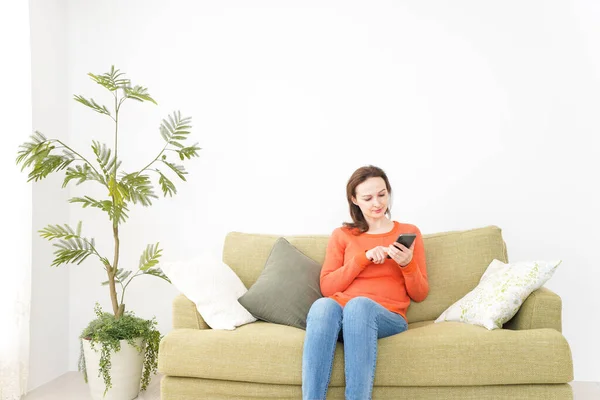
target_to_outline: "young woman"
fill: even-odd
[[[391,188],[385,172],[376,166],[366,166],[354,171],[347,184],[347,198],[353,222],[334,230],[329,240],[320,279],[322,298],[313,303],[307,318],[307,326],[303,352],[302,379],[303,400],[325,399],[330,378],[337,340],[343,341],[344,349],[346,390],[345,397],[349,400],[363,400],[371,398],[377,355],[377,339],[401,333],[407,329],[406,312],[411,300],[419,302],[425,299],[428,293],[428,286],[425,257],[421,233],[416,226],[390,220],[389,204],[391,193]],[[409,249],[396,241],[400,233],[415,233],[416,238]]]

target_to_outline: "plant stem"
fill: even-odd
[[[113,264],[112,268],[108,272],[108,277],[110,292],[111,300],[114,314],[117,320],[122,316],[122,311],[120,314],[120,306],[117,299],[117,295],[115,281],[115,276],[118,270],[119,252],[120,243],[118,233],[118,226],[113,225],[113,233],[115,244],[115,250]]]
[[[157,155],[155,159],[151,161],[151,162],[138,172],[136,173],[136,177],[138,176],[144,171],[149,168],[152,164],[158,160],[160,156],[164,153],[167,147],[170,143],[171,142],[167,142],[159,154]]]
[[[137,271],[127,282],[122,288],[121,300],[121,304],[123,304],[125,291],[130,282],[137,276],[140,271]]]
[[[115,276],[118,270],[119,254],[120,247],[119,232],[118,227],[119,219],[114,217],[113,222],[114,250],[114,258],[112,267],[108,273],[110,293],[113,310],[116,319],[118,319],[122,316],[124,309],[123,304],[119,304],[118,302],[115,283]],[[117,173],[118,157],[117,159],[118,143],[118,115],[119,109],[118,105],[117,92],[114,93],[115,99],[115,162],[113,170],[113,188],[111,191],[112,202],[114,209],[114,215],[117,216],[117,205],[114,191],[118,190],[116,177]]]

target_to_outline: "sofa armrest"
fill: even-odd
[[[515,316],[502,327],[506,329],[518,330],[547,328],[551,328],[561,332],[562,330],[562,300],[557,294],[546,288],[542,287],[532,293],[524,302]]]
[[[209,327],[198,312],[195,304],[184,295],[181,294],[174,298],[172,305],[172,319],[173,329],[211,329]]]

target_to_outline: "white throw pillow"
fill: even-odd
[[[515,315],[524,301],[531,293],[544,285],[551,277],[561,261],[538,261],[511,263],[507,264],[495,259],[490,264],[483,275],[478,286],[443,312],[434,322],[454,321],[467,323],[482,326],[490,330],[500,328]]]
[[[163,270],[175,287],[189,299],[195,303],[198,311],[208,325],[213,329],[219,329],[232,330],[239,326],[256,321],[254,317],[236,300],[247,292],[247,288],[231,268],[216,257],[208,255],[204,255],[191,261],[167,262],[162,265]]]

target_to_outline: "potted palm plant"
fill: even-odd
[[[127,221],[129,209],[132,205],[150,206],[156,195],[152,178],[156,179],[164,196],[172,196],[178,193],[170,175],[185,181],[186,169],[178,163],[198,156],[199,147],[195,144],[187,145],[191,127],[191,118],[184,118],[176,111],[161,121],[159,131],[165,143],[146,165],[135,171],[122,171],[121,166],[122,155],[119,151],[119,119],[123,103],[130,101],[157,103],[143,86],[132,85],[125,75],[113,66],[108,73],[87,75],[110,93],[111,107],[99,104],[94,99],[76,95],[76,101],[114,122],[114,142],[112,147],[93,139],[91,143],[92,156],[88,157],[58,139],[50,139],[37,131],[19,149],[16,163],[24,169],[29,169],[28,180],[36,182],[55,172],[65,173],[62,188],[73,182],[76,186],[86,183],[102,186],[107,197],[97,199],[87,195],[70,198],[68,202],[80,205],[84,208],[93,207],[105,212],[109,219],[114,249],[110,257],[99,252],[94,239],[83,234],[81,220],[75,228],[67,224],[49,225],[39,231],[41,236],[51,241],[56,248],[52,265],[80,264],[89,257],[94,258],[98,266],[106,271],[106,279],[102,284],[107,286],[113,313],[103,312],[97,302],[95,309],[96,318],[85,328],[80,337],[82,350],[79,364],[94,399],[127,400],[135,398],[140,390],[146,390],[152,374],[156,373],[158,348],[161,336],[157,329],[155,319],[144,320],[125,310],[124,295],[132,280],[143,275],[149,275],[171,282],[158,266],[162,250],[157,243],[148,245],[143,251],[136,271],[124,268],[119,257],[121,245],[118,228]]]

